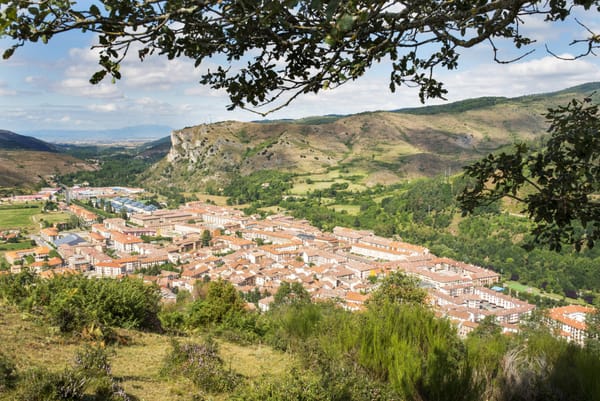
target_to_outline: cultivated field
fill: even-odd
[[[29,229],[34,227],[33,217],[41,212],[41,206],[38,204],[34,205],[8,205],[0,206],[0,230],[5,229]]]

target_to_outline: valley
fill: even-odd
[[[467,184],[461,166],[521,142],[540,147],[547,132],[542,110],[576,94],[598,88],[596,83],[552,94],[512,99],[489,98],[421,109],[257,123],[224,122],[175,130],[169,138],[138,146],[61,145],[60,150],[38,154],[39,163],[17,167],[39,178],[27,181],[11,171],[0,204],[0,302],[3,306],[1,340],[17,337],[33,351],[23,354],[4,346],[0,350],[0,399],[29,399],[27,379],[37,391],[63,391],[70,382],[81,400],[181,399],[295,399],[310,392],[317,399],[330,399],[342,393],[355,400],[421,399],[462,389],[466,399],[509,399],[518,382],[524,392],[542,386],[554,394],[600,394],[588,374],[600,370],[596,335],[600,294],[599,246],[553,251],[532,241],[532,223],[515,203],[497,201],[464,216],[456,199]],[[525,349],[535,358],[549,358],[544,371],[526,358],[511,366],[500,364]],[[73,169],[59,169],[47,161],[54,156],[71,158]],[[64,347],[71,356],[60,355],[58,364],[47,368],[49,355]],[[88,357],[111,366],[100,372],[80,361]],[[28,150],[22,149],[7,164],[21,163]],[[577,389],[559,373],[565,372],[579,381]],[[531,389],[519,380],[532,376],[537,378]],[[44,343],[49,354],[39,351]]]

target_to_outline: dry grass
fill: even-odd
[[[127,393],[142,401],[184,400],[189,401],[198,391],[189,380],[181,377],[163,378],[160,373],[164,358],[171,349],[169,336],[133,331],[119,330],[119,333],[130,339],[130,345],[110,347],[112,371],[114,377],[119,380]],[[14,360],[20,372],[36,366],[42,366],[54,371],[58,371],[72,365],[74,354],[84,344],[76,339],[65,338],[43,324],[36,323],[35,317],[23,315],[4,305],[0,305],[0,351]],[[243,346],[219,340],[221,356],[226,366],[250,380],[265,375],[279,375],[289,371],[295,363],[290,355],[276,351],[269,347],[262,345]],[[181,341],[203,341],[200,337],[181,338]],[[227,394],[212,397],[216,400],[227,400]]]
[[[332,209],[337,212],[345,211],[350,215],[354,216],[358,216],[360,212],[360,205],[340,205],[337,204],[328,206],[331,210]]]
[[[183,194],[186,196],[190,196],[195,195],[199,200],[204,202],[209,201],[214,202],[216,205],[221,206],[226,206],[228,197],[227,196],[211,195],[206,194],[199,192],[184,192]]]
[[[56,174],[64,174],[81,170],[94,170],[93,166],[81,160],[68,155],[58,153],[31,151],[15,151],[0,150],[0,186],[25,186],[39,182],[41,178]]]

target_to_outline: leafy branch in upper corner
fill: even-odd
[[[10,58],[16,49],[28,42],[47,42],[57,35],[71,30],[97,33],[98,42],[92,47],[99,49],[98,60],[100,68],[89,80],[96,84],[108,75],[115,79],[121,79],[121,63],[132,53],[142,60],[155,53],[169,58],[188,57],[199,67],[207,60],[220,63],[217,67],[203,72],[200,82],[216,89],[225,89],[231,101],[229,108],[249,108],[262,115],[286,106],[300,95],[337,87],[360,77],[380,61],[388,60],[390,67],[390,91],[403,84],[418,87],[420,98],[444,98],[447,91],[435,75],[440,68],[451,70],[458,66],[461,50],[485,43],[489,44],[495,61],[505,63],[517,60],[534,50],[524,50],[519,58],[501,61],[496,41],[509,41],[518,50],[535,42],[522,29],[525,19],[534,15],[544,16],[547,23],[564,20],[581,8],[593,18],[597,18],[599,0],[544,1],[540,0],[420,0],[400,1],[378,0],[273,0],[251,1],[227,0],[186,1],[176,0],[99,0],[88,2],[58,0],[36,1],[3,1],[0,10],[0,36],[12,40],[2,58]],[[587,31],[584,36],[571,42],[581,56],[593,54],[600,44],[599,36],[584,25]],[[266,105],[270,110],[258,111]]]
[[[549,110],[546,116],[550,123],[549,129],[550,137],[545,145],[537,151],[524,144],[516,144],[514,153],[491,154],[482,160],[466,168],[466,174],[475,180],[458,196],[464,213],[472,212],[476,207],[506,197],[514,199],[526,206],[524,210],[535,223],[533,231],[535,242],[549,245],[550,249],[559,250],[564,243],[571,244],[579,251],[584,244],[591,248],[600,237],[600,116],[597,104],[592,104],[591,97],[583,100],[572,100],[569,104]]]

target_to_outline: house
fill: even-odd
[[[258,302],[258,307],[262,312],[266,312],[270,309],[271,305],[274,301],[274,297],[272,296],[268,296],[268,297],[261,299]]]
[[[137,237],[130,235],[125,235],[121,233],[113,231],[111,234],[111,238],[112,244],[115,250],[122,252],[134,252],[133,245],[143,243],[143,240]]]
[[[77,235],[72,233],[69,233],[59,238],[54,241],[55,246],[59,247],[66,244],[67,245],[72,246],[84,243],[86,242],[84,239]]]
[[[569,342],[573,342],[580,345],[584,344],[585,340],[588,336],[587,331],[586,319],[588,315],[596,312],[595,308],[576,305],[569,305],[567,306],[554,308],[549,310],[546,316],[546,320],[557,336],[564,338]]]
[[[6,252],[4,256],[8,263],[13,264],[17,261],[21,260],[26,257],[30,255],[34,257],[34,261],[42,261],[49,256],[50,249],[42,246],[42,247],[31,248],[14,251],[10,251]]]
[[[39,273],[45,270],[57,268],[63,266],[63,260],[58,257],[54,257],[47,260],[37,261],[27,266],[30,270],[36,273]]]
[[[98,217],[94,212],[89,211],[82,207],[74,204],[72,204],[68,207],[70,211],[77,216],[84,225],[90,226],[98,221]]]
[[[96,272],[96,276],[101,277],[105,277],[116,278],[126,273],[126,266],[122,265],[117,261],[113,261],[109,262],[100,262],[95,265]]]
[[[73,269],[62,267],[49,270],[47,270],[39,273],[39,277],[43,279],[48,279],[53,278],[57,276],[70,276],[79,274],[79,272]]]
[[[54,227],[50,227],[40,230],[40,235],[42,239],[49,242],[53,242],[57,239],[59,234],[58,230]]]

